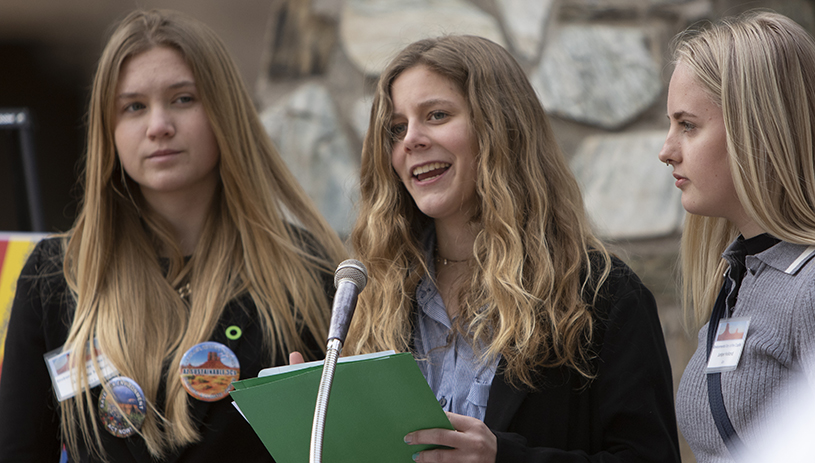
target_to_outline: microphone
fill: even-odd
[[[355,310],[358,296],[367,284],[367,270],[361,262],[353,259],[349,259],[342,262],[336,270],[334,279],[336,291],[332,307],[332,314],[330,322],[326,353],[321,380],[319,386],[315,407],[310,445],[309,458],[309,463],[322,463],[322,447],[324,435],[325,421],[335,369],[349,328],[351,319]]]
[[[356,307],[358,295],[366,287],[368,277],[366,268],[359,260],[349,259],[342,262],[335,272],[334,282],[336,291],[333,301],[332,312],[327,340],[337,339],[343,345]]]

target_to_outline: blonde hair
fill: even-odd
[[[411,342],[416,287],[423,276],[429,274],[420,240],[431,220],[421,213],[391,166],[392,137],[390,131],[393,104],[389,93],[394,80],[407,69],[421,64],[454,82],[468,101],[472,128],[477,138],[477,181],[478,209],[472,221],[477,230],[470,278],[462,292],[462,328],[472,336],[474,346],[485,345],[484,359],[500,354],[506,361],[508,380],[532,386],[532,371],[537,367],[568,365],[588,378],[593,316],[589,304],[610,270],[610,255],[590,231],[578,185],[557,145],[543,108],[522,69],[505,49],[486,39],[470,36],[448,36],[409,44],[387,67],[377,85],[369,128],[362,151],[360,211],[352,234],[353,247],[373,277],[361,296],[347,344],[350,351],[363,352],[385,349],[408,350]]]
[[[144,389],[149,411],[140,432],[155,459],[174,449],[197,441],[200,436],[188,411],[188,398],[177,374],[166,375],[166,409],[160,414],[155,403],[162,379],[162,369],[177,370],[183,354],[195,344],[209,340],[227,304],[241,294],[248,294],[256,306],[270,362],[280,352],[295,350],[309,352],[301,336],[325,337],[329,307],[324,282],[344,253],[343,245],[295,180],[267,137],[236,67],[222,42],[211,29],[190,17],[167,11],[134,11],[122,21],[109,39],[98,65],[90,101],[83,205],[74,227],[64,238],[64,273],[77,307],[65,347],[79,353],[94,340],[120,373],[133,379]],[[220,183],[201,237],[187,263],[167,223],[147,208],[137,186],[121,169],[113,139],[115,90],[121,67],[130,58],[160,45],[178,51],[190,67],[220,150]],[[81,389],[79,395],[60,404],[63,439],[75,455],[80,439],[105,458],[93,409],[82,354],[71,356]],[[182,301],[175,287],[188,280],[191,291],[188,304]],[[170,250],[169,268],[163,270],[156,249]],[[306,232],[285,219],[294,218]]]
[[[815,96],[815,41],[801,26],[784,16],[769,12],[750,12],[738,17],[724,19],[707,29],[685,32],[676,39],[675,61],[688,67],[713,101],[723,109],[730,169],[737,195],[748,216],[765,231],[784,241],[800,244],[815,244]],[[726,265],[720,254],[738,234],[736,227],[722,218],[688,215],[682,241],[683,299],[686,312],[697,327],[706,322],[720,287]]]

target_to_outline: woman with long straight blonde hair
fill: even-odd
[[[272,461],[269,453],[227,397],[232,379],[256,376],[259,369],[284,363],[286,353],[297,348],[313,359],[321,355],[321,342],[327,330],[333,270],[344,254],[344,247],[292,176],[266,134],[229,53],[211,29],[190,17],[168,11],[136,11],[127,16],[111,35],[99,62],[90,100],[82,209],[73,228],[62,236],[43,241],[35,249],[20,277],[9,328],[0,397],[0,461],[57,461],[62,443],[67,447],[71,461],[160,462]]]
[[[412,352],[455,430],[420,430],[405,437],[409,444],[436,444],[449,447],[416,453],[415,461],[629,461],[678,462],[678,446],[674,420],[670,367],[653,297],[629,268],[611,255],[589,229],[579,188],[554,138],[548,119],[521,67],[505,49],[486,39],[470,36],[449,36],[412,43],[397,55],[379,78],[362,155],[360,212],[352,235],[353,248],[372,276],[360,299],[345,348],[358,353],[389,349]]]
[[[735,18],[726,18],[706,28],[681,33],[676,42],[675,67],[670,85],[667,105],[670,129],[659,159],[672,167],[687,215],[681,249],[685,309],[699,331],[699,347],[685,369],[677,394],[678,424],[699,462],[745,461],[745,457],[767,433],[774,413],[792,404],[790,388],[800,377],[812,382],[815,320],[815,170],[815,41],[802,27],[786,17],[771,12],[751,12]]]

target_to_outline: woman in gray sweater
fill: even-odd
[[[757,448],[781,406],[792,401],[791,386],[798,378],[811,380],[813,370],[810,358],[815,348],[815,199],[815,40],[800,26],[785,16],[764,12],[752,13],[722,21],[704,30],[685,33],[678,38],[675,54],[676,66],[670,84],[667,108],[671,128],[658,159],[672,167],[687,215],[682,242],[683,294],[686,311],[699,327],[699,345],[682,378],[676,401],[678,424],[700,463],[740,460],[740,456]]]

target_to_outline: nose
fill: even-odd
[[[420,124],[416,124],[414,123],[407,126],[404,138],[404,144],[405,148],[408,152],[421,150],[429,147],[430,143],[427,135]]]
[[[175,132],[174,121],[169,111],[164,108],[154,107],[151,111],[148,121],[147,136],[152,139],[157,138],[172,137]]]
[[[663,146],[658,155],[659,160],[663,163],[670,164],[674,164],[678,162],[678,152],[675,147],[673,138],[670,130],[663,145]]]

